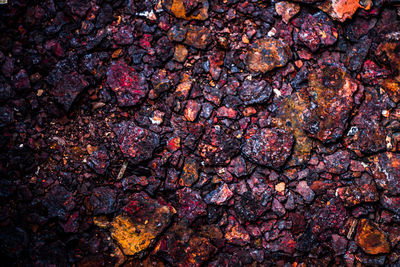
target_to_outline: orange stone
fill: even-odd
[[[277,13],[277,14],[281,16],[283,21],[287,24],[291,18],[297,14],[300,10],[300,5],[296,3],[286,1],[282,1],[275,4],[275,9]]]
[[[333,19],[343,22],[347,19],[352,18],[353,14],[360,8],[367,10],[371,9],[372,1],[370,0],[326,0],[319,5],[319,8],[329,15]]]
[[[195,7],[196,5],[195,10],[192,11],[186,3],[189,1],[179,0],[162,0],[162,4],[164,8],[167,12],[172,13],[175,17],[180,18],[187,20],[205,20],[208,18],[208,14],[209,4],[207,0],[192,0],[188,2],[192,3]]]
[[[384,253],[390,253],[390,246],[382,230],[379,229],[374,225],[366,219],[362,219],[360,222],[355,240],[358,245],[362,248],[364,252],[374,255]]]
[[[276,68],[285,66],[292,57],[292,54],[290,48],[286,43],[281,40],[267,37],[269,38],[260,39],[254,42],[250,50],[247,55],[247,61],[248,69],[252,71],[265,73],[272,70]]]

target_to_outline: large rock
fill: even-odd
[[[163,0],[162,3],[164,9],[168,12],[174,15],[175,17],[180,18],[187,20],[205,20],[208,18],[208,14],[209,4],[207,0]]]
[[[329,15],[332,18],[341,22],[343,22],[347,19],[350,19],[357,10],[359,8],[366,9],[364,10],[369,10],[372,4],[372,0],[326,0],[319,5],[319,8]]]
[[[400,155],[396,153],[386,152],[387,153],[382,153],[372,156],[369,158],[372,163],[371,166],[371,170],[375,179],[375,181],[378,187],[383,190],[386,190],[389,195],[400,195]]]

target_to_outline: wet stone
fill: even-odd
[[[357,244],[362,248],[364,252],[374,255],[384,253],[389,253],[390,249],[390,245],[386,238],[384,233],[367,219],[362,219],[360,221],[355,239]]]
[[[133,195],[129,204],[125,206],[120,214],[114,218],[111,224],[111,236],[120,246],[124,254],[130,256],[141,255],[145,249],[155,244],[156,239],[170,223],[172,216],[175,212],[174,208],[163,204],[159,201],[151,198],[144,192],[140,192]]]
[[[323,142],[327,143],[336,141],[342,136],[351,112],[354,101],[353,96],[358,89],[358,83],[341,67],[330,65],[326,65],[315,70],[308,75],[309,83],[308,92],[311,98],[311,102],[310,113],[304,114],[306,125],[305,129],[310,136],[316,138]]]
[[[119,106],[132,106],[137,104],[147,95],[148,91],[148,85],[144,76],[136,72],[133,68],[128,66],[123,62],[114,62],[107,68],[107,84],[116,94]]]
[[[246,140],[242,148],[242,153],[249,159],[256,163],[277,169],[284,165],[287,159],[290,155],[294,140],[292,134],[285,131],[281,129],[275,128],[262,128],[264,129],[259,129],[251,136]]]
[[[263,39],[256,40],[252,45],[247,55],[247,66],[250,71],[258,72],[262,72],[264,73],[272,70],[276,68],[285,66],[292,57],[292,53],[289,46],[285,42],[281,40],[267,37]]]
[[[151,158],[154,150],[159,144],[159,136],[151,131],[137,126],[132,122],[124,121],[117,125],[115,131],[120,148],[123,154],[134,164],[147,160]]]
[[[259,104],[264,103],[268,101],[270,97],[272,92],[272,88],[265,80],[257,81],[258,80],[251,81],[246,79],[243,83],[239,90],[239,97],[243,102],[246,105]]]

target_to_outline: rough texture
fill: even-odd
[[[251,160],[259,164],[264,165],[275,168],[278,168],[282,166],[290,155],[293,143],[293,139],[292,135],[281,129],[275,128],[270,129],[266,128],[258,130],[248,138],[242,148],[242,153]]]
[[[292,56],[290,48],[284,41],[272,38],[265,38],[256,41],[252,44],[251,48],[247,55],[247,63],[249,70],[257,72],[262,72],[264,73],[272,70],[276,68],[285,66],[289,60]]]

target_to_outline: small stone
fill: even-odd
[[[275,198],[274,198],[272,202],[272,211],[276,214],[281,217],[281,216],[285,215],[286,211],[284,206]]]
[[[343,22],[347,19],[350,19],[357,10],[359,8],[366,9],[364,10],[369,10],[372,4],[371,0],[362,1],[364,0],[326,0],[328,1],[323,1],[318,7],[326,13],[333,19]]]
[[[137,126],[132,122],[125,121],[117,125],[115,131],[117,135],[119,146],[123,154],[128,157],[130,161],[134,164],[150,159],[154,150],[159,144],[159,136],[151,131]]]
[[[358,89],[358,84],[343,67],[332,65],[325,65],[320,68],[315,70],[308,75],[309,85],[307,89],[311,97],[310,112],[304,114],[304,120],[306,124],[305,130],[308,132],[309,136],[316,138],[325,143],[333,142],[342,136],[347,124],[354,102],[353,95]]]
[[[205,20],[208,18],[208,14],[209,4],[207,0],[162,0],[162,4],[166,11],[173,14],[175,17],[187,20]]]
[[[20,91],[21,91],[32,88],[31,87],[31,86],[28,74],[25,69],[21,69],[16,75],[11,78],[13,79],[11,79],[14,86],[15,90]]]
[[[108,187],[99,187],[94,189],[90,198],[90,202],[93,208],[93,211],[94,215],[109,214],[113,213],[115,211],[115,207],[116,193],[115,191]]]
[[[178,214],[179,218],[183,219],[187,219],[190,223],[200,216],[208,215],[206,209],[207,205],[203,200],[199,192],[191,189],[187,187],[184,188],[179,190],[178,189],[177,193],[179,200],[179,205],[177,209]]]
[[[189,25],[188,25],[186,29],[186,34],[184,42],[185,44],[193,47],[199,49],[203,50],[207,48],[207,46],[211,44],[212,40],[212,37],[211,32],[208,28],[199,26]]]
[[[365,252],[369,254],[375,255],[383,253],[390,253],[390,246],[384,234],[384,232],[371,223],[368,219],[361,219],[358,228],[357,233],[355,238],[356,242],[363,250]]]
[[[339,235],[335,234],[333,234],[332,237],[332,247],[335,252],[335,255],[342,255],[346,253],[347,246],[348,242],[347,239]]]
[[[284,182],[281,182],[275,185],[275,191],[277,191],[279,193],[284,193],[285,189],[286,186]]]
[[[58,103],[62,105],[65,111],[69,111],[71,106],[77,97],[89,84],[86,80],[84,76],[73,71],[72,73],[64,75],[64,77],[59,81],[55,87],[51,92],[55,97]]]
[[[298,35],[299,40],[308,47],[314,52],[318,50],[320,47],[332,45],[337,41],[338,33],[332,21],[323,12],[319,12],[313,15],[309,14],[305,17],[301,27],[300,31]]]
[[[311,188],[308,185],[306,181],[301,181],[297,184],[296,188],[296,192],[300,194],[306,202],[312,202],[314,198],[315,194]]]
[[[223,205],[233,196],[233,192],[230,190],[229,186],[225,183],[223,183],[215,190],[206,195],[205,200],[206,203],[209,204]]]
[[[114,91],[117,96],[119,106],[132,106],[137,104],[147,95],[148,91],[148,85],[145,77],[137,73],[133,68],[128,66],[123,62],[114,62],[107,68],[107,83],[110,88]]]
[[[323,160],[327,169],[325,170],[331,173],[338,174],[340,174],[346,172],[350,165],[350,153],[345,150],[341,150],[343,151],[339,151],[327,156],[325,156]]]
[[[171,222],[172,216],[176,211],[171,207],[163,204],[151,198],[145,192],[141,192],[133,195],[129,204],[124,207],[122,212],[114,218],[111,224],[111,236],[121,247],[125,255],[132,256],[137,255],[141,255],[143,251],[154,244],[155,244],[157,238]]]
[[[107,151],[103,149],[92,152],[91,154],[88,158],[88,163],[89,167],[93,169],[97,174],[103,175],[106,171],[109,165],[109,157]]]
[[[178,45],[175,45],[174,55],[174,59],[179,62],[181,62],[181,63],[185,61],[188,55],[188,51],[186,47],[185,46],[181,44],[176,44]]]
[[[400,194],[400,155],[396,153],[386,152],[387,153],[382,153],[372,156],[369,158],[372,163],[371,169],[377,185],[379,189],[387,190],[389,195],[396,195]]]
[[[263,39],[256,40],[252,45],[249,52],[247,54],[247,66],[249,70],[256,72],[262,72],[264,73],[272,70],[276,68],[285,66],[292,57],[292,53],[289,46],[285,42],[281,40],[267,37]]]
[[[341,199],[344,202],[345,206],[352,206],[367,202],[374,202],[379,201],[379,195],[375,186],[375,185],[364,184],[364,185],[357,187],[359,186],[353,186],[341,187],[336,190],[337,194]]]
[[[243,246],[249,243],[250,241],[250,237],[246,230],[245,230],[232,215],[228,219],[229,224],[228,225],[226,229],[225,238],[228,242],[236,245]]]
[[[271,167],[277,169],[284,165],[287,159],[290,155],[294,140],[292,134],[289,133],[281,129],[275,128],[270,129],[268,128],[264,128],[256,131],[251,137],[247,139],[242,149],[242,153],[248,158],[253,161],[259,164]]]
[[[193,185],[198,179],[199,178],[198,171],[198,167],[197,163],[194,159],[188,158],[187,158],[183,167],[182,173],[180,178],[179,183],[181,186],[185,186],[189,187]]]
[[[281,16],[283,21],[287,24],[291,18],[297,14],[300,10],[300,5],[296,3],[285,1],[280,1],[282,2],[277,2],[275,5],[275,9],[277,13],[277,14]]]
[[[184,111],[184,115],[187,120],[190,121],[195,121],[198,115],[200,110],[201,110],[201,106],[198,102],[193,100],[189,100],[186,105],[186,107]]]
[[[251,81],[247,80],[245,80],[239,90],[239,97],[243,102],[246,105],[259,104],[264,103],[268,101],[271,95],[272,91],[272,87],[264,80],[259,81],[255,80]]]

